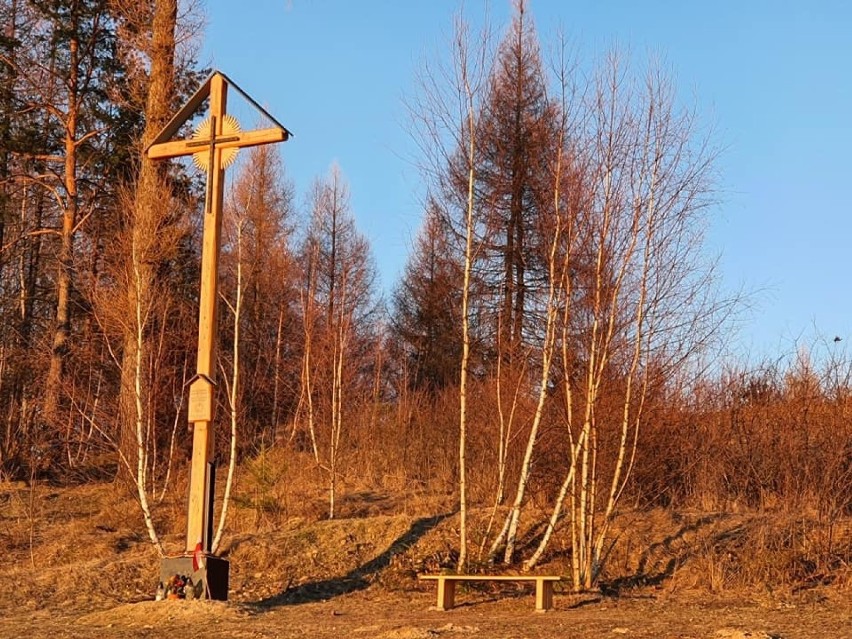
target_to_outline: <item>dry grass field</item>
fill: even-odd
[[[91,484],[74,488],[6,484],[0,491],[0,544],[3,548],[0,637],[381,637],[389,639],[416,639],[432,637],[646,637],[675,638],[770,637],[795,638],[852,637],[852,582],[849,564],[827,567],[823,573],[808,564],[801,545],[823,543],[816,530],[771,514],[642,512],[621,514],[600,591],[577,595],[558,587],[553,612],[535,614],[531,591],[515,585],[484,584],[460,589],[454,611],[434,611],[434,585],[417,582],[417,572],[434,572],[452,565],[457,543],[457,517],[436,500],[405,501],[401,497],[364,492],[350,494],[346,517],[330,522],[312,516],[262,512],[245,504],[237,508],[222,551],[232,564],[230,602],[153,601],[159,560],[144,536],[134,504],[113,484]],[[169,548],[180,548],[180,499],[159,509]],[[851,543],[849,521],[830,530],[838,559],[848,555]],[[566,558],[556,549],[541,572],[567,574]]]

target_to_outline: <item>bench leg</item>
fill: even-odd
[[[553,586],[552,582],[543,580],[536,580],[536,612],[545,612],[551,609],[553,605]]]
[[[444,611],[454,608],[454,598],[456,582],[451,580],[438,579],[437,602],[437,609]]]

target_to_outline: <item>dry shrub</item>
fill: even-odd
[[[318,465],[309,451],[299,450],[292,443],[282,442],[276,446],[260,449],[254,456],[244,459],[238,470],[233,503],[226,531],[260,533],[285,527],[290,518],[296,517],[309,521],[319,521],[328,518],[328,474]],[[337,518],[346,519],[402,514],[416,516],[445,512],[453,507],[454,501],[451,494],[425,489],[422,482],[400,475],[363,472],[350,471],[338,481]]]
[[[850,567],[852,563],[852,539],[848,529],[842,532],[841,539],[837,539],[838,530],[813,520],[760,515],[751,518],[741,526],[720,537],[713,539],[702,548],[699,558],[707,564],[710,581],[705,585],[712,591],[762,588],[771,592],[775,590],[793,593],[820,586],[835,585],[846,588],[850,583]]]
[[[852,382],[835,380],[829,366],[819,373],[800,359],[784,369],[777,366],[728,373],[718,382],[691,389],[691,394],[667,398],[666,404],[653,407],[653,417],[644,428],[631,493],[638,504],[738,511],[769,509],[790,513],[805,512],[824,522],[838,521],[852,513]]]
[[[622,587],[651,585],[672,590],[697,590],[717,593],[734,592],[794,594],[804,590],[829,585],[844,589],[852,585],[852,526],[831,526],[811,519],[755,514],[724,514],[673,516],[671,512],[658,510],[648,514],[623,517],[614,535],[620,537],[613,549],[605,580]]]
[[[349,416],[344,437],[341,465],[345,474],[344,479],[358,488],[372,488],[408,490],[428,488],[430,492],[443,493],[454,490],[457,471],[458,411],[458,393],[454,388],[445,391],[405,393],[395,404],[363,405]]]
[[[749,513],[704,513],[695,511],[678,513],[668,509],[653,509],[620,513],[615,519],[609,538],[610,545],[601,579],[601,589],[604,593],[618,595],[649,588],[669,593],[688,591],[737,594],[790,596],[806,590],[828,586],[847,591],[852,584],[852,524],[831,525],[807,518]],[[566,556],[552,552],[549,569],[559,573],[561,566],[568,567]],[[570,550],[566,543],[566,555]]]

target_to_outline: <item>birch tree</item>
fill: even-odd
[[[150,39],[144,49],[149,53],[150,69],[148,77],[141,80],[146,88],[144,101],[146,118],[139,149],[139,168],[127,222],[129,233],[131,267],[136,275],[126,290],[128,309],[142,309],[137,315],[138,322],[127,323],[122,350],[121,384],[119,392],[120,440],[128,456],[133,459],[135,446],[129,444],[136,441],[146,417],[141,409],[148,404],[150,373],[147,369],[147,359],[152,342],[150,324],[154,318],[146,312],[157,295],[154,274],[158,262],[167,261],[176,244],[167,247],[159,244],[164,237],[174,237],[179,228],[167,228],[172,207],[170,186],[165,178],[166,165],[150,161],[143,151],[170,119],[175,101],[175,34],[177,26],[178,0],[158,0],[145,8],[154,12],[141,17],[136,11],[140,8],[133,2],[122,8],[126,23],[134,31],[150,34]]]
[[[283,318],[290,312],[289,297],[293,284],[292,257],[289,251],[290,184],[285,180],[278,152],[268,145],[249,149],[231,188],[226,207],[224,221],[222,297],[232,317],[232,331],[223,341],[230,340],[230,362],[222,361],[230,435],[228,468],[218,526],[212,546],[214,551],[221,543],[236,477],[239,452],[275,430],[275,422],[269,423],[268,416],[261,420],[252,413],[262,407],[276,409],[267,403],[270,367],[276,368],[280,363]],[[267,339],[275,335],[276,352],[271,361],[264,349],[272,345]],[[253,350],[244,342],[255,343]],[[230,363],[230,377],[225,368]]]
[[[93,283],[90,296],[112,360],[120,371],[117,399],[118,428],[112,429],[101,416],[98,426],[101,436],[114,446],[141,510],[149,537],[160,553],[165,552],[152,518],[155,505],[166,496],[178,433],[189,354],[178,326],[191,326],[188,289],[177,284],[191,264],[178,262],[190,232],[190,223],[176,214],[185,201],[181,201],[167,166],[155,164],[144,155],[145,148],[168,121],[177,98],[175,89],[178,19],[177,0],[154,0],[146,4],[115,1],[114,8],[123,37],[118,53],[132,67],[132,81],[113,94],[116,103],[130,112],[144,110],[146,123],[133,147],[132,169],[126,169],[120,222],[105,253],[107,277]],[[147,61],[146,73],[135,67],[140,57]]]
[[[248,172],[238,184],[225,217],[226,229],[234,263],[232,275],[234,279],[233,301],[224,300],[233,317],[233,327],[231,356],[231,378],[229,383],[224,370],[222,376],[225,381],[229,423],[229,462],[221,510],[216,532],[211,547],[213,552],[217,552],[224,530],[234,481],[237,460],[238,428],[241,405],[240,397],[241,333],[244,282],[243,275],[243,252],[244,234],[248,220],[248,210],[253,204],[253,176]]]
[[[251,449],[261,442],[273,440],[283,422],[282,415],[290,416],[298,387],[297,383],[300,330],[298,312],[298,271],[292,249],[295,212],[293,202],[293,188],[277,150],[268,146],[248,149],[245,164],[232,189],[236,205],[245,210],[246,219],[242,249],[244,266],[243,323],[244,344],[242,350],[244,390],[243,394],[243,449]],[[225,247],[225,252],[233,252],[232,248]]]
[[[634,465],[649,384],[658,382],[658,376],[674,373],[709,342],[730,306],[714,296],[712,264],[701,253],[701,236],[708,204],[712,201],[713,150],[697,130],[693,113],[677,108],[673,88],[665,74],[653,66],[637,79],[619,55],[612,53],[597,73],[582,105],[584,130],[578,138],[577,148],[585,163],[583,200],[575,224],[578,244],[587,252],[569,278],[563,278],[562,385],[569,448],[568,468],[542,541],[525,566],[532,568],[540,557],[568,499],[574,589],[589,589],[599,578],[609,527]]]
[[[361,374],[364,368],[358,364],[373,350],[368,347],[368,322],[376,311],[374,296],[375,269],[367,240],[356,228],[349,201],[349,188],[336,164],[325,179],[316,181],[311,200],[311,219],[301,251],[304,272],[302,296],[304,309],[312,311],[305,318],[306,351],[311,353],[303,359],[302,395],[308,407],[309,426],[318,432],[311,431],[315,457],[328,476],[329,519],[337,515],[337,499],[347,424],[347,409],[353,408],[365,397],[369,398],[373,379]]]
[[[570,141],[574,115],[566,62],[563,58],[559,76],[561,101],[558,105],[547,100],[547,122],[538,133],[538,147],[541,152],[536,182],[540,193],[549,184],[550,199],[540,201],[538,218],[528,223],[533,227],[526,232],[542,238],[539,245],[544,251],[540,259],[546,270],[546,295],[539,307],[545,323],[537,359],[539,377],[534,383],[536,398],[513,501],[500,531],[493,541],[488,555],[494,560],[502,546],[504,563],[511,563],[514,559],[520,522],[535,455],[539,431],[542,425],[554,375],[553,364],[560,324],[559,307],[568,308],[562,296],[564,286],[575,263],[574,243],[578,201],[581,186],[579,161]],[[499,499],[505,472],[505,457],[523,375],[518,379],[509,419],[504,420],[499,391],[502,377],[498,369],[498,399],[501,403],[500,420],[500,456],[501,470],[498,494]],[[514,41],[515,60],[519,59],[522,40]]]
[[[470,370],[471,342],[470,304],[474,259],[482,244],[483,227],[476,190],[477,170],[479,163],[477,123],[491,60],[491,38],[487,25],[477,32],[472,30],[461,14],[455,17],[450,58],[435,66],[425,63],[420,79],[420,94],[410,110],[413,120],[413,136],[425,155],[421,167],[445,202],[445,211],[456,211],[463,219],[459,236],[462,248],[458,253],[462,262],[462,277],[460,297],[461,311],[461,355],[459,365],[459,437],[458,472],[460,528],[458,571],[464,571],[467,560],[467,470],[468,382]]]

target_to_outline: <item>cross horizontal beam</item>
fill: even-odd
[[[216,137],[215,146],[220,149],[241,148],[285,141],[289,138],[289,132],[285,129],[275,127],[271,128],[242,132],[238,134],[222,137]],[[180,140],[161,143],[150,146],[148,150],[148,158],[153,159],[165,159],[195,154],[209,149],[210,140],[199,139],[197,140]]]

